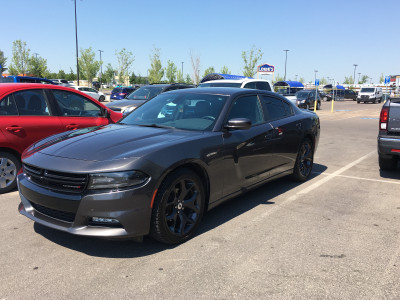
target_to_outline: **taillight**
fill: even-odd
[[[389,115],[389,107],[383,107],[380,114],[380,130],[387,130],[387,127]]]
[[[121,93],[118,95],[123,96],[127,95],[125,94],[127,93]]]

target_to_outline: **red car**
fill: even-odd
[[[79,91],[66,87],[54,85],[11,83],[0,83],[0,193],[8,192],[16,187],[16,176],[21,166],[21,153],[31,144],[50,135],[74,129],[115,123],[121,118],[122,114],[111,110],[96,100]]]

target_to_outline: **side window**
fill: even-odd
[[[266,82],[256,82],[256,88],[262,90],[271,91],[270,85]]]
[[[50,112],[46,98],[42,89],[37,89],[35,90],[28,90],[17,92],[13,94],[19,115],[32,116],[46,116],[50,115]]]
[[[248,83],[243,87],[245,88],[252,89],[256,89],[256,83],[254,82],[250,82]]]
[[[0,101],[0,115],[7,116],[14,116],[18,115],[17,107],[13,98],[11,95],[9,95],[5,97]]]
[[[50,90],[53,94],[59,108],[60,112],[62,116],[71,116],[94,117],[98,117],[102,115],[101,108],[91,101],[84,97],[75,93],[62,90]]]
[[[87,88],[87,91],[90,92],[97,93],[97,91],[91,88]]]
[[[266,96],[263,96],[263,102],[266,108],[266,119],[267,121],[271,121],[283,118],[287,116],[291,115],[291,111],[290,106],[289,104],[281,100],[274,98]]]
[[[252,126],[264,123],[264,119],[262,109],[259,101],[257,95],[249,95],[251,96],[246,96],[236,99],[232,106],[231,110],[229,114],[228,119],[239,118],[246,118],[250,120],[252,124]]]

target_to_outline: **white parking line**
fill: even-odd
[[[400,185],[400,181],[392,181],[386,180],[372,179],[359,177],[343,175],[334,175],[337,177],[349,178],[350,179],[363,180],[376,182],[383,183],[387,183],[396,184]],[[333,174],[317,172],[313,172],[314,174],[318,174],[323,175],[333,176]]]
[[[297,193],[297,194],[302,195],[306,194],[317,188],[323,184],[351,168],[370,156],[376,153],[376,151],[373,151],[351,163],[350,163],[331,174],[319,180],[308,187]]]

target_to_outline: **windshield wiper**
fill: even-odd
[[[137,124],[137,126],[147,127],[160,128],[166,128],[170,129],[175,127],[162,125],[156,124]]]

